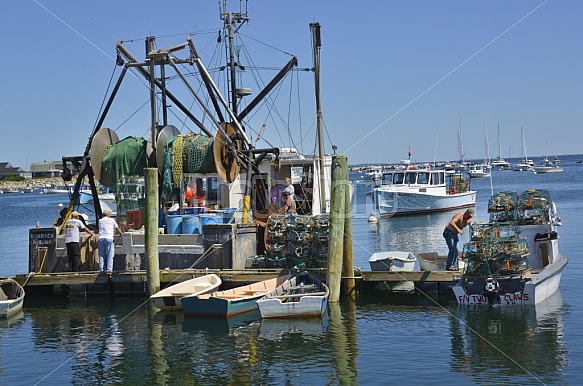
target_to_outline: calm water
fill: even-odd
[[[570,261],[563,275],[560,293],[536,307],[488,307],[469,309],[458,308],[452,296],[397,295],[383,292],[358,296],[357,301],[331,305],[324,320],[261,321],[256,312],[230,319],[203,319],[153,311],[143,298],[27,299],[22,313],[8,320],[0,320],[0,385],[56,384],[159,384],[180,385],[209,384],[360,384],[364,385],[411,384],[578,384],[583,368],[582,294],[575,275],[582,265],[576,243],[581,240],[583,209],[581,182],[583,166],[573,163],[582,156],[562,157],[564,173],[540,175],[524,172],[494,171],[492,183],[495,191],[524,190],[531,188],[549,188],[564,224],[560,229],[560,248]],[[357,205],[353,221],[355,264],[368,271],[368,256],[380,250],[447,251],[440,231],[452,214],[381,220],[377,225],[368,224],[367,218],[371,211],[361,194],[366,190],[357,188]],[[69,198],[59,195],[0,195],[0,275],[9,276],[27,272],[28,229],[40,221],[42,227],[52,225],[58,203],[66,204]],[[472,181],[472,188],[478,190],[477,221],[487,221],[486,207],[491,188],[489,179]]]

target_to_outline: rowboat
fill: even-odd
[[[22,309],[25,293],[24,288],[14,280],[10,278],[0,279],[0,318],[6,318],[16,313]]]
[[[248,312],[257,309],[257,301],[269,292],[274,290],[290,279],[292,275],[287,275],[231,289],[207,294],[185,296],[181,300],[183,311],[186,315],[215,316],[228,317]]]
[[[407,272],[419,271],[416,257],[413,253],[405,251],[390,251],[386,252],[375,252],[369,259],[369,263],[372,271],[389,271],[393,272],[402,271],[409,271]]]
[[[150,297],[155,307],[160,309],[169,311],[182,310],[181,298],[188,296],[196,296],[217,291],[222,282],[219,276],[215,274],[211,274],[199,277],[198,277],[175,284],[164,289]]]
[[[436,252],[425,252],[417,254],[418,263],[421,271],[445,271],[445,264],[448,257],[447,255],[440,255]],[[455,268],[462,269],[465,267],[465,262],[461,260],[461,253],[457,260],[457,265],[454,265]]]
[[[274,290],[268,293],[262,298],[257,301],[257,305],[261,314],[261,318],[289,318],[312,317],[320,317],[325,313],[329,294],[329,290],[326,285],[309,273],[304,271],[300,273]]]

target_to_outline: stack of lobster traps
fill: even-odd
[[[465,243],[462,257],[466,263],[464,275],[467,277],[482,277],[505,276],[524,273],[530,269],[530,265],[527,257],[530,252],[528,245],[525,239],[519,237],[519,231],[517,222],[502,222],[498,223],[476,223],[471,225],[471,236],[470,241]]]
[[[268,220],[265,232],[266,255],[256,256],[247,261],[247,268],[291,268],[295,267],[299,269],[312,268],[323,268],[327,267],[330,220],[330,215],[325,214],[321,215],[271,215]]]

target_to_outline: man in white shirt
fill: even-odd
[[[99,268],[100,272],[104,272],[106,266],[107,268],[107,273],[111,274],[113,267],[113,259],[115,254],[114,239],[114,233],[116,232],[121,236],[123,233],[114,219],[110,218],[110,210],[103,210],[103,218],[99,220],[99,236],[98,241],[99,263]]]

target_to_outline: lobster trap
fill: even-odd
[[[523,273],[530,269],[530,265],[527,257],[530,253],[528,245],[525,239],[516,237],[504,238],[480,240],[472,240],[464,244],[462,259],[466,262],[465,275],[472,277],[488,277],[510,275]]]
[[[489,223],[472,223],[470,226],[470,241],[485,241],[494,239],[514,239],[519,237],[519,230],[517,222],[493,222]]]
[[[273,215],[269,217],[266,228],[265,244],[267,252],[263,259],[266,268],[289,268],[296,267],[300,269],[309,268],[325,268],[327,264],[329,245],[330,215]]]

